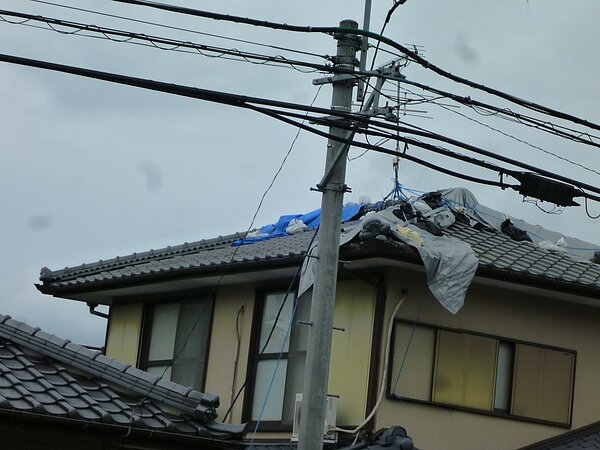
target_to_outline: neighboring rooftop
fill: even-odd
[[[132,430],[147,430],[210,440],[228,440],[242,437],[244,426],[226,425],[214,421],[219,400],[216,395],[199,393],[191,388],[176,384],[106,357],[99,352],[70,342],[0,314],[0,414],[28,415],[68,421],[72,420],[93,424],[122,427],[124,433]]]
[[[589,425],[579,428],[549,439],[521,448],[520,450],[600,450],[600,422],[596,422]]]

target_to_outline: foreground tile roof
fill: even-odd
[[[524,447],[519,450],[600,450],[600,421],[586,426],[579,428],[549,439]]]
[[[106,357],[101,353],[59,338],[0,314],[0,410],[18,413],[30,413],[59,418],[66,418],[202,437],[223,438],[239,437],[241,427],[230,427],[214,422],[219,401],[216,395],[204,394],[171,382]]]
[[[108,284],[141,282],[160,277],[199,275],[234,269],[252,269],[258,266],[267,267],[279,264],[296,265],[300,263],[315,231],[307,231],[296,234],[272,239],[234,248],[231,244],[240,238],[239,234],[141,253],[53,271],[43,267],[40,277],[42,284],[37,287],[44,293],[56,294],[66,290],[75,290],[80,288],[101,287]],[[564,289],[581,289],[585,295],[600,296],[600,265],[577,259],[569,254],[552,252],[538,247],[527,241],[515,241],[500,232],[477,229],[457,222],[444,231],[446,235],[456,237],[470,244],[480,261],[479,270],[532,283],[539,281],[556,283]],[[397,249],[397,258],[401,259],[407,255]]]

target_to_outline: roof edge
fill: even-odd
[[[210,422],[216,418],[216,409],[219,405],[218,395],[201,393],[190,388],[163,379],[113,359],[107,357],[97,350],[92,350],[56,336],[13,319],[9,315],[0,315],[0,337],[46,356],[100,378],[109,383],[143,396],[178,409],[201,422],[206,423]]]

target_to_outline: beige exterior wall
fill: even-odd
[[[594,308],[529,295],[514,291],[474,283],[470,288],[463,308],[455,316],[446,311],[428,291],[424,273],[402,270],[390,270],[386,304],[386,323],[400,296],[400,290],[405,287],[408,291],[407,300],[400,310],[398,317],[413,321],[418,313],[421,300],[425,300],[419,322],[446,327],[472,331],[575,350],[577,354],[572,427],[576,428],[600,419],[600,353],[597,348],[600,341],[600,311]],[[376,428],[399,424],[405,427],[419,449],[515,449],[567,431],[564,427],[551,426],[522,421],[448,409],[443,407],[386,399],[381,405],[376,418]],[[410,351],[419,354],[419,347],[413,347]],[[401,356],[405,347],[401,346],[397,353]]]
[[[223,417],[231,402],[233,389],[235,394],[244,383],[248,362],[250,338],[255,296],[255,287],[251,285],[223,286],[218,291],[214,304],[212,330],[210,341],[209,356],[206,376],[205,391],[220,395],[220,406],[218,410],[219,420],[223,420]],[[242,393],[227,421],[233,423],[241,423],[242,409],[244,398]],[[235,330],[236,316],[242,305],[246,305],[244,311],[240,313],[238,322],[240,331],[239,356],[236,362],[235,353],[237,337]],[[234,383],[233,377],[235,364],[237,364],[237,375]]]
[[[111,306],[110,315],[109,328],[107,332],[106,355],[127,364],[135,366],[137,362],[142,321],[142,303],[118,305]]]

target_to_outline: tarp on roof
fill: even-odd
[[[231,245],[236,246],[254,243],[277,237],[281,237],[289,235],[286,231],[293,220],[299,220],[303,222],[308,229],[317,229],[320,223],[321,209],[317,209],[304,214],[296,214],[282,215],[276,223],[263,226],[258,231],[248,235],[245,239],[236,241]],[[342,211],[342,223],[352,220],[361,210],[363,204],[350,203],[343,206]]]
[[[514,226],[527,232],[536,246],[541,242],[546,241],[553,243],[558,242],[562,237],[566,242],[565,251],[570,254],[581,260],[592,260],[596,251],[600,251],[600,246],[547,229],[539,225],[534,225],[529,223],[524,220],[512,217],[492,208],[486,206],[479,203],[473,194],[468,190],[464,188],[453,188],[439,191],[443,198],[452,209],[463,207],[465,211],[471,218],[488,225],[499,231],[501,230],[501,225],[507,218],[510,219]]]
[[[449,311],[453,314],[457,313],[463,305],[466,293],[480,262],[469,244],[456,238],[445,236],[441,237],[435,236],[413,225],[408,224],[393,214],[394,206],[382,211],[365,216],[355,224],[343,231],[340,237],[340,245],[343,245],[356,237],[363,230],[365,226],[376,221],[387,227],[395,238],[416,248],[420,255],[425,267],[429,289],[437,300]],[[298,296],[308,290],[314,283],[316,264],[316,258],[306,258],[302,268]],[[316,255],[318,240],[318,235],[308,254]],[[412,233],[402,232],[408,228]]]

